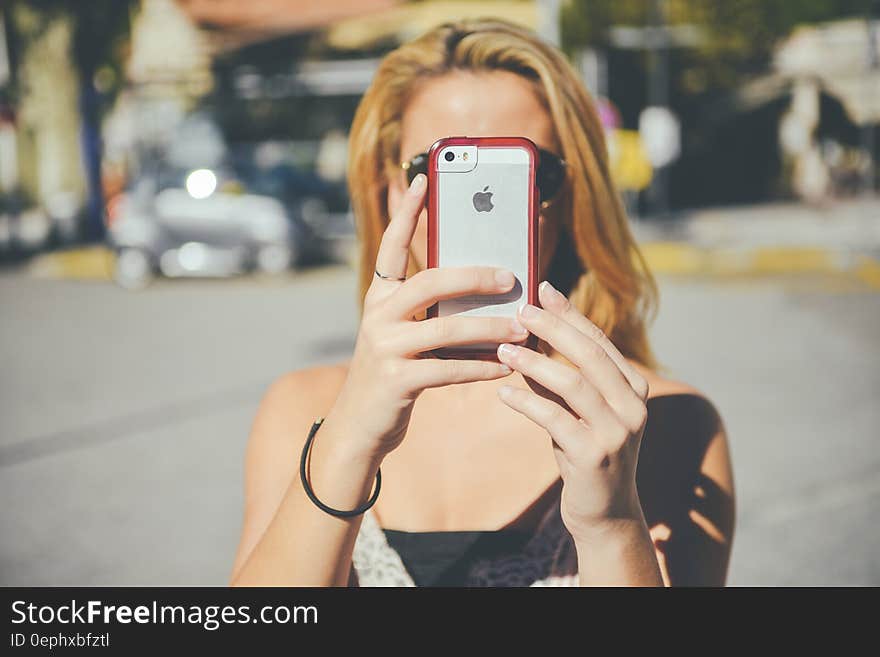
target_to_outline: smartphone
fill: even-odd
[[[427,257],[428,267],[452,267],[480,265],[506,268],[514,273],[516,281],[510,292],[494,295],[474,294],[439,301],[427,310],[427,318],[452,315],[497,316],[515,318],[519,307],[527,303],[537,304],[538,251],[538,191],[536,186],[537,146],[525,137],[447,137],[436,141],[429,150],[428,167],[428,220]],[[498,343],[483,342],[439,348],[428,353],[437,357],[497,360]],[[537,337],[531,334],[519,344],[535,349]]]

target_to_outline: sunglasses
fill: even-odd
[[[539,160],[536,172],[536,183],[538,188],[541,207],[546,209],[559,193],[565,181],[567,164],[561,157],[550,151],[542,148],[538,148]],[[420,173],[427,175],[429,156],[427,152],[422,152],[407,161],[401,163],[401,168],[406,172],[407,185],[411,184],[416,175]]]

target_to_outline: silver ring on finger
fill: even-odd
[[[397,277],[381,274],[378,270],[374,270],[376,275],[380,278],[387,280],[402,281],[406,280],[406,276],[401,277]]]

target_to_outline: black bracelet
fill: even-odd
[[[300,469],[300,476],[305,491],[310,500],[323,511],[333,516],[345,518],[356,516],[363,513],[374,505],[377,500],[381,487],[381,473],[380,468],[377,468],[375,490],[369,500],[364,504],[352,510],[339,510],[328,506],[319,500],[316,496],[308,482],[307,469],[307,462],[311,445],[315,434],[325,418],[322,417],[317,419],[313,424],[304,445],[301,456]]]

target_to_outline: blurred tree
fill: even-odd
[[[101,239],[104,231],[104,206],[101,182],[101,157],[100,120],[103,112],[111,106],[113,98],[124,82],[125,49],[130,29],[132,9],[139,4],[138,0],[80,0],[76,2],[65,0],[20,0],[12,3],[13,15],[16,3],[26,5],[32,13],[40,16],[40,20],[26,31],[18,33],[13,43],[25,51],[29,40],[36,40],[57,18],[65,18],[72,23],[71,60],[78,74],[79,92],[79,108],[81,116],[81,144],[88,187],[88,222],[84,229],[86,239]]]
[[[612,45],[611,28],[615,26],[643,26],[651,24],[653,9],[659,4],[664,6],[667,22],[671,25],[692,25],[702,29],[706,38],[690,52],[695,64],[703,67],[703,71],[695,75],[702,78],[697,86],[716,87],[732,87],[745,76],[766,68],[774,45],[798,24],[819,22],[851,16],[865,16],[872,0],[570,0],[561,11],[561,36],[563,49],[570,54],[583,47],[608,48]]]

